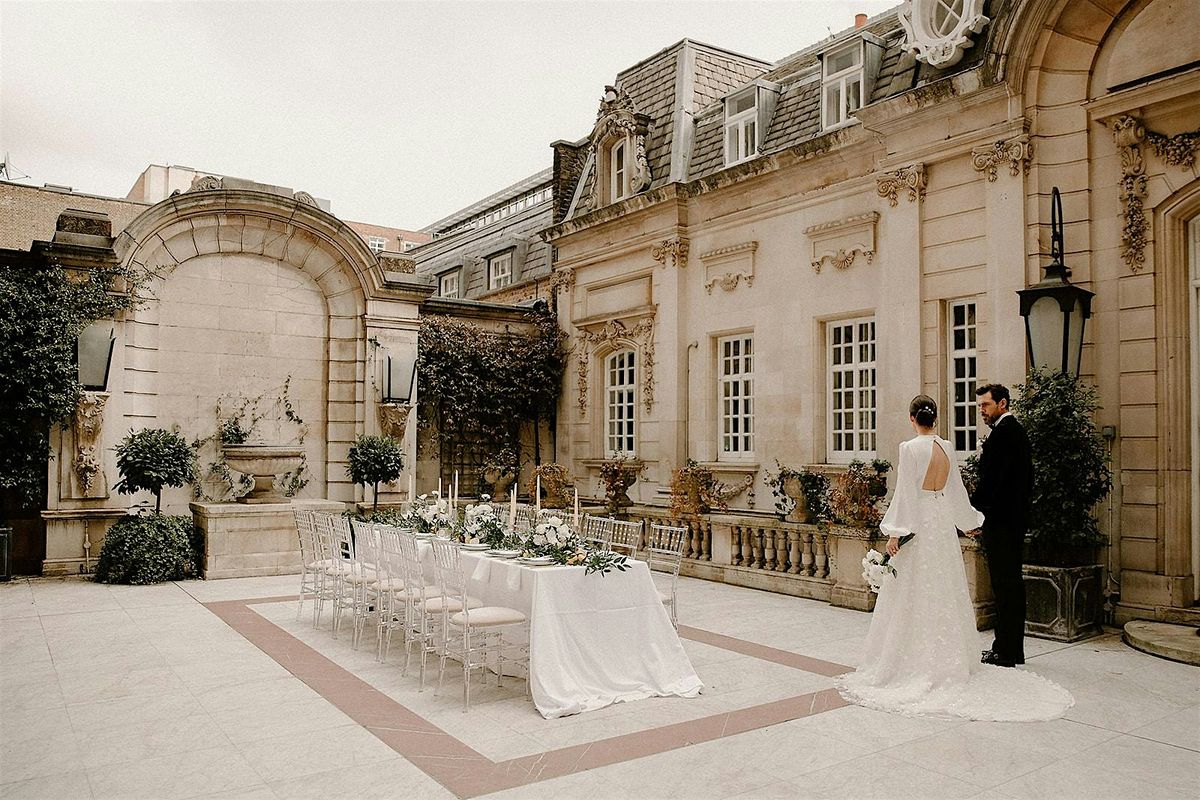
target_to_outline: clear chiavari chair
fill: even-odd
[[[411,531],[401,531],[399,538],[405,593],[405,663],[402,674],[407,675],[410,668],[414,644],[420,657],[420,690],[424,689],[429,654],[437,654],[442,643],[441,612],[442,595],[437,587],[427,584],[421,554],[422,545]]]
[[[391,640],[393,631],[399,629],[403,632],[408,619],[408,605],[411,599],[406,577],[406,569],[403,556],[401,540],[404,535],[411,535],[411,532],[389,526],[377,525],[379,548],[380,575],[376,593],[378,603],[377,648],[377,660],[385,661],[390,653]]]
[[[537,523],[537,510],[535,506],[524,504],[518,504],[516,511],[516,515],[515,526],[518,531],[527,531],[532,529]]]
[[[357,649],[367,622],[372,617],[378,618],[380,583],[383,577],[381,570],[377,527],[374,523],[351,519],[350,523],[353,545],[353,564],[348,577],[351,590],[351,607],[353,618],[352,647]]]
[[[480,606],[467,593],[467,582],[459,548],[451,542],[434,539],[432,543],[436,569],[443,598],[441,608],[444,640],[439,660],[438,689],[442,687],[447,659],[452,658],[461,662],[463,671],[463,697],[464,711],[469,710],[471,677],[474,670],[488,668],[494,655],[497,686],[501,685],[505,664],[521,663],[529,674],[527,651],[504,638],[503,629],[526,625],[526,615],[519,610],[500,606]],[[454,611],[451,605],[456,600],[460,610]]]
[[[327,573],[333,581],[332,603],[333,617],[331,624],[331,634],[336,639],[341,623],[341,618],[344,611],[350,611],[353,619],[357,597],[357,586],[363,577],[358,573],[355,557],[355,547],[350,520],[342,515],[329,515],[329,521],[332,529],[333,563]]]
[[[611,523],[616,521],[610,518],[603,518],[590,515],[585,515],[582,520],[580,534],[581,538],[594,548],[602,550],[610,549],[613,530]]]
[[[335,516],[326,512],[313,512],[311,516],[313,527],[313,538],[321,570],[318,577],[313,622],[313,628],[318,627],[325,603],[329,602],[335,608],[339,589],[340,561]]]
[[[668,607],[672,624],[677,630],[677,590],[678,576],[690,531],[685,527],[677,527],[655,524],[649,524],[646,546],[643,551],[645,560],[653,573],[666,576],[667,580],[656,580],[656,589],[662,603]]]
[[[611,531],[609,538],[609,550],[632,559],[636,559],[642,543],[643,522],[639,521],[623,521],[612,519],[607,521]]]
[[[298,507],[293,507],[293,511],[300,551],[301,565],[301,576],[298,594],[297,621],[301,618],[306,595],[312,595],[315,606],[317,599],[318,589],[326,565],[321,563],[321,558],[317,552],[315,529],[312,511]]]

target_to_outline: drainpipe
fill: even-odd
[[[698,349],[699,344],[698,340],[692,340],[687,346],[685,354],[685,380],[682,399],[684,447],[684,464],[679,466],[685,466],[690,457],[690,432],[689,428],[690,412],[690,373],[691,365],[690,358],[692,349]]]

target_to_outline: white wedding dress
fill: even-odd
[[[901,444],[894,496],[880,525],[885,535],[899,537],[915,534],[890,561],[898,573],[881,584],[860,668],[838,679],[838,687],[844,697],[860,705],[888,712],[999,721],[1032,721],[1058,719],[1075,701],[1065,689],[1029,671],[980,664],[980,645],[956,528],[966,531],[980,527],[984,516],[970,505],[950,443],[932,434],[918,436]],[[935,445],[942,447],[949,459],[949,475],[942,491],[923,490]]]

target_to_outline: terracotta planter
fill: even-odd
[[[275,478],[299,468],[303,457],[303,450],[297,447],[268,445],[237,445],[223,448],[225,463],[233,470],[251,476],[254,481],[254,488],[246,495],[239,498],[236,502],[250,504],[279,503],[289,503],[289,499],[274,489]]]

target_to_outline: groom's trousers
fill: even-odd
[[[995,602],[994,640],[992,650],[998,657],[1016,662],[1024,662],[1023,642],[1026,612],[1026,600],[1022,567],[1022,554],[1025,531],[999,526],[992,528],[985,525],[983,532],[983,541]]]

